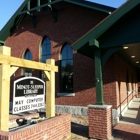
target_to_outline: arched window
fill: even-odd
[[[61,69],[60,73],[61,77],[61,89],[60,87],[61,91],[59,92],[67,92],[65,93],[69,92],[73,92],[73,55],[71,47],[70,48],[69,44],[65,44],[67,45],[64,45],[61,51]]]
[[[41,48],[41,62],[46,63],[46,60],[51,58],[51,44],[50,39],[45,36],[42,41]],[[40,78],[45,81],[45,77],[43,73],[41,71],[40,73]]]
[[[46,59],[50,59],[51,57],[51,44],[49,38],[45,37],[44,37],[42,41],[42,46],[41,44],[42,48],[41,61],[41,62],[46,63]]]
[[[31,60],[32,60],[32,55],[29,49],[28,48],[25,52],[24,57],[24,59]],[[24,69],[23,72],[24,75],[27,76],[32,76],[32,70],[30,69]]]

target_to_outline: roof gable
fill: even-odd
[[[28,15],[31,16],[31,13],[30,12],[34,10],[40,11],[41,8],[47,6],[53,5],[55,3],[63,1],[73,4],[84,7],[92,9],[106,13],[108,13],[108,14],[114,11],[117,8],[114,8],[98,4],[90,2],[83,0],[55,0],[53,1],[49,0],[49,2],[44,4],[42,4],[38,1],[37,3],[36,1],[37,6],[33,8],[29,5],[32,4],[29,2],[34,2],[34,0],[25,0],[22,4],[14,14],[9,20],[6,24],[2,29],[0,32],[0,43],[3,44],[4,44],[4,42],[7,38],[7,37],[11,35],[11,34],[18,25],[19,25],[26,15],[26,14],[30,14]],[[34,22],[36,21],[31,21]]]

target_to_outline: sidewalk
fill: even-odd
[[[115,133],[119,135],[125,140],[140,140],[140,98],[135,98],[132,102],[130,106],[127,111],[126,111],[122,117],[122,118],[119,123],[115,126],[113,130],[114,130]]]
[[[139,98],[135,98],[132,102],[130,106],[123,116],[121,120],[120,119],[120,123],[124,123],[136,125],[140,125],[140,96]]]
[[[120,123],[116,125],[113,130],[114,130],[115,134],[119,135],[120,137],[121,135],[122,140],[140,140],[140,126],[138,125],[128,124],[122,123]]]

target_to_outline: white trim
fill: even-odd
[[[57,93],[57,96],[75,96],[75,93]]]
[[[32,77],[30,76],[28,77],[23,77],[18,79],[14,81],[14,85],[18,82],[23,80],[26,79],[35,79],[41,82],[45,85],[45,82],[43,80],[36,77]]]

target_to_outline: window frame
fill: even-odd
[[[61,54],[60,57],[61,55],[60,62],[60,68],[59,66],[60,73],[59,78],[60,76],[60,83],[59,88],[60,86],[60,91],[59,95],[62,96],[64,95],[71,96],[69,95],[74,96],[76,95],[73,93],[73,52],[71,46],[69,44],[65,43],[62,48],[61,50]],[[70,66],[72,66],[72,70],[67,72],[69,73],[69,74],[65,76],[67,76],[67,80],[69,75],[70,78],[70,74],[71,72],[71,78],[72,80],[69,79],[69,85],[67,81],[66,83],[68,84],[64,86],[69,86],[69,90],[63,89],[64,88],[63,81],[65,79],[62,79],[62,62],[64,62],[65,60],[67,65],[68,63],[66,62],[72,61],[72,65]],[[64,53],[68,53],[66,54],[64,54],[66,58],[63,59],[63,53],[64,50],[65,52]],[[71,53],[70,57],[71,56],[70,58],[69,56],[70,52]],[[67,48],[66,49],[66,50],[63,49]],[[65,74],[67,74],[66,72]],[[71,91],[70,89],[71,87]]]

